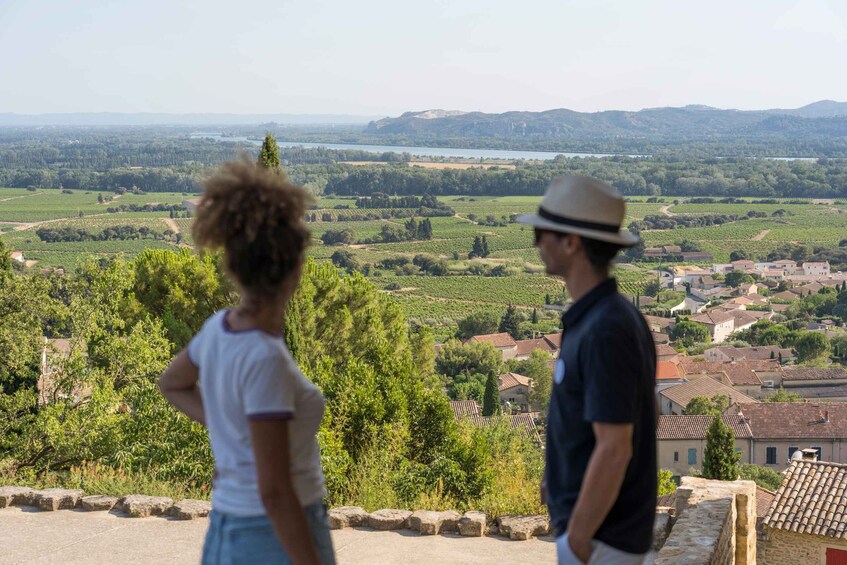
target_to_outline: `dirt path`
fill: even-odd
[[[34,196],[44,194],[43,192],[35,192],[31,194],[30,194],[11,197],[0,199],[0,202],[5,202],[18,199],[31,197]]]
[[[179,225],[176,223],[174,219],[170,218],[164,218],[165,222],[169,227],[175,234],[179,234],[181,230],[180,229]]]
[[[70,220],[76,219],[80,218],[77,216],[71,216],[35,222],[8,222],[0,220],[1,223],[15,226],[13,231],[22,231],[47,224]],[[91,218],[111,215],[111,213],[101,213],[97,214],[86,214],[83,218]]]
[[[770,231],[769,229],[765,229],[760,232],[751,239],[754,241],[760,241],[764,239]]]
[[[660,208],[660,212],[665,215],[669,217],[672,217],[677,215],[669,211],[669,209],[673,204],[670,205],[665,205]]]
[[[473,221],[468,218],[462,216],[457,213],[453,217],[458,219],[464,221],[468,222],[472,224],[477,225],[477,222]]]

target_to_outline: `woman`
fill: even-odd
[[[318,388],[303,376],[284,343],[282,331],[286,307],[300,280],[309,233],[303,220],[308,192],[287,182],[284,177],[246,160],[227,163],[207,182],[196,211],[192,234],[198,249],[223,249],[225,268],[240,289],[241,301],[238,306],[212,315],[184,351],[180,352],[158,379],[163,395],[179,410],[207,427],[215,463],[210,523],[203,549],[203,564],[252,563],[334,564],[334,557],[323,499],[326,494],[316,435],[326,405]]]

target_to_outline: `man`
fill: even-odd
[[[616,280],[609,275],[611,261],[620,249],[637,245],[638,237],[620,228],[626,211],[623,199],[611,186],[585,176],[562,176],[551,181],[537,214],[521,216],[517,221],[535,227],[535,244],[549,274],[563,277],[573,303],[563,316],[563,337],[560,355],[556,366],[548,415],[545,477],[542,491],[557,535],[558,564],[596,563],[621,565],[640,564],[651,547],[657,490],[654,387],[656,362],[655,346],[646,322],[634,306],[617,292]]]

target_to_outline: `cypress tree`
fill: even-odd
[[[471,253],[469,255],[470,259],[478,257],[483,257],[482,253],[483,253],[482,241],[479,236],[475,236],[474,242],[473,244]]]
[[[257,164],[269,169],[281,171],[280,162],[279,148],[275,139],[271,133],[267,133],[263,141],[263,143],[258,156]]]
[[[719,415],[714,417],[707,432],[702,471],[704,478],[731,481],[736,480],[739,475],[739,464],[740,454],[735,451],[735,438],[733,430],[723,422],[723,418]]]
[[[482,243],[482,252],[481,256],[484,257],[488,257],[490,253],[489,250],[486,237],[484,234],[482,237],[481,245]]]
[[[483,399],[482,416],[492,416],[499,411],[500,405],[499,401],[498,380],[496,376],[492,373],[490,373],[486,381]]]
[[[501,319],[498,330],[500,333],[505,332],[510,334],[513,338],[517,339],[519,331],[519,320],[517,314],[516,307],[510,303],[505,313]]]
[[[533,324],[537,324],[538,322],[538,320],[537,309],[533,308],[531,320],[532,325]]]

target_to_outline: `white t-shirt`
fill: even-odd
[[[293,485],[299,501],[304,506],[321,500],[326,494],[324,478],[316,436],[325,408],[325,401],[318,388],[301,373],[282,339],[260,330],[234,331],[227,326],[225,309],[211,316],[188,346],[189,359],[199,368],[199,380],[207,427],[216,468],[212,496],[212,505],[215,510],[235,516],[256,516],[266,514],[259,495],[256,467],[249,424],[252,419],[288,419],[291,473]]]

